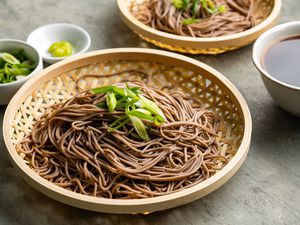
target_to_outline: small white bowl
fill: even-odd
[[[51,53],[48,52],[48,48],[55,42],[62,41],[67,41],[71,43],[73,47],[73,54],[70,56],[77,55],[86,52],[90,46],[91,42],[91,39],[88,33],[82,28],[76,25],[67,23],[53,23],[55,24],[50,24],[42,26],[30,33],[27,39],[27,43],[31,44],[33,46],[38,50],[42,57],[44,61],[50,64],[57,62],[71,56],[64,57],[52,57]]]
[[[10,100],[13,96],[24,83],[33,76],[40,72],[43,68],[42,58],[41,57],[36,49],[28,44],[22,41],[11,39],[0,39],[0,52],[6,52],[11,53],[15,51],[20,49],[24,49],[24,53],[28,59],[36,63],[36,66],[34,70],[29,74],[23,78],[19,80],[11,82],[11,83],[0,84],[0,105],[4,105],[8,104]]]
[[[296,116],[300,117],[300,87],[294,86],[283,82],[275,78],[264,69],[262,65],[262,59],[267,49],[275,42],[287,37],[298,35],[300,35],[300,21],[295,21],[278,25],[267,31],[260,36],[256,41],[253,47],[252,58],[254,64],[259,71],[262,79],[267,90],[271,96],[277,103],[282,108]]]

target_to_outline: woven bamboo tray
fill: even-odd
[[[132,48],[121,48],[96,51],[62,61],[49,67],[31,79],[18,91],[9,104],[4,117],[3,130],[4,138],[10,159],[18,172],[22,175],[25,180],[38,190],[54,199],[76,207],[96,211],[114,213],[146,213],[174,207],[193,201],[215,190],[223,184],[239,169],[247,154],[250,143],[252,126],[250,112],[244,99],[231,82],[218,72],[206,65],[198,61],[178,54],[156,50]],[[33,124],[45,110],[46,106],[64,101],[76,93],[75,80],[83,74],[103,74],[123,71],[129,68],[147,71],[152,75],[151,85],[156,87],[171,86],[175,89],[180,90],[203,101],[205,108],[212,110],[223,118],[218,134],[218,140],[220,144],[219,150],[231,158],[230,162],[222,169],[210,178],[190,188],[164,196],[144,199],[122,200],[98,198],[75,193],[57,186],[42,178],[30,168],[16,150],[16,145],[31,129]],[[117,76],[105,79],[87,78],[79,83],[80,88],[87,89],[116,82],[127,76],[126,72],[123,77]]]
[[[198,54],[218,54],[237,49],[247,45],[255,41],[258,36],[274,25],[279,15],[281,7],[281,0],[253,0],[257,5],[255,12],[255,16],[258,20],[259,24],[252,28],[236,34],[220,37],[202,38],[186,37],[172,34],[165,32],[159,31],[143,24],[143,23],[139,21],[131,14],[130,10],[136,6],[137,2],[141,2],[141,0],[118,0],[118,6],[121,17],[126,25],[143,39],[161,48],[183,53]]]

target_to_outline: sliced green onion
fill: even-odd
[[[17,80],[20,79],[29,74],[33,71],[36,66],[36,64],[31,62],[27,59],[23,49],[21,49],[12,54],[5,52],[0,53],[0,75],[1,73],[0,79],[0,83],[9,83]]]
[[[5,53],[0,53],[0,57],[5,61],[10,64],[20,64],[20,61],[17,59],[12,55],[8,53],[3,52]]]
[[[36,66],[37,65],[30,64],[26,62],[22,62],[24,63],[16,64],[12,65],[16,68],[26,68],[31,70],[35,68]]]
[[[124,91],[125,96],[127,96],[131,98],[132,98],[132,100],[138,101],[139,100],[139,96],[138,96],[127,87],[126,88],[125,86]]]
[[[174,8],[181,9],[182,9],[184,5],[183,0],[172,0],[172,4],[176,7]]]
[[[126,106],[128,101],[128,97],[124,96],[126,97],[123,97],[117,101],[116,109],[119,110],[120,109],[124,109]]]
[[[147,115],[152,115],[152,113],[147,110],[140,108],[136,109],[136,110]]]
[[[110,126],[108,130],[108,132],[112,132],[127,124],[130,120],[128,116],[127,115],[122,117],[121,117],[114,121]]]
[[[154,121],[154,117],[148,114],[142,112],[136,109],[137,110],[133,110],[127,113],[127,114],[131,116],[135,116],[139,118],[139,119],[143,119],[151,121]]]
[[[133,88],[129,88],[133,93],[137,94],[141,94],[140,88],[138,87],[131,87]]]
[[[216,13],[217,10],[214,3],[210,0],[201,0],[202,6],[209,14],[212,14]]]
[[[14,67],[10,69],[10,73],[16,75],[27,75],[31,73],[31,70],[27,68],[16,68]]]
[[[221,5],[217,7],[219,8],[216,10],[220,13],[226,13],[227,11],[227,7],[225,5]]]
[[[148,111],[155,115],[157,114],[164,118],[165,117],[164,114],[160,108],[152,101],[148,99],[141,95],[139,95],[140,98],[143,104],[143,105],[142,109],[143,108],[147,109]]]
[[[5,73],[8,75],[12,74],[11,73],[10,71],[11,65],[9,63],[5,63],[4,68]]]
[[[115,86],[106,86],[98,88],[92,89],[93,93],[101,94],[105,93],[106,102],[97,103],[97,107],[104,109],[108,109],[111,113],[115,110],[119,110],[123,111],[125,115],[115,120],[109,127],[108,132],[112,132],[120,128],[130,122],[130,120],[137,133],[143,140],[149,140],[147,132],[146,127],[143,123],[143,119],[150,122],[157,126],[159,126],[165,122],[164,115],[161,109],[152,101],[143,96],[140,88],[136,87],[130,88],[127,83],[124,88],[122,88]]]
[[[189,19],[185,19],[181,22],[185,25],[189,25],[200,22],[200,19],[192,18],[187,18]]]
[[[111,90],[112,88],[112,86],[102,86],[104,87],[96,88],[92,89],[92,93],[93,92],[96,94],[100,94],[105,93]]]
[[[135,105],[131,104],[127,104],[125,107],[125,111],[127,114],[133,110],[137,109],[136,108]]]
[[[210,9],[214,9],[215,7],[215,6],[214,2],[210,0],[206,0],[208,5]]]
[[[176,9],[186,9],[188,7],[190,0],[172,0],[172,4],[174,5]]]
[[[156,126],[161,126],[164,122],[165,124],[165,119],[159,115],[156,115],[154,119],[154,121],[153,121]]]
[[[112,112],[115,110],[117,103],[117,101],[114,93],[110,91],[109,90],[106,94],[106,101],[109,111]]]
[[[113,85],[112,91],[117,95],[124,97],[125,96],[124,89],[114,86]]]
[[[183,7],[185,10],[188,6],[190,2],[190,0],[183,0]]]
[[[199,15],[198,7],[199,5],[199,0],[194,0],[194,2],[192,10],[193,16],[194,18]]]
[[[133,116],[130,115],[129,117],[133,126],[135,129],[135,130],[138,134],[143,140],[148,141],[150,140],[145,126],[141,119],[137,118],[139,117]]]

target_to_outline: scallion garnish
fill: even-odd
[[[176,7],[174,8],[181,9],[186,9],[188,6],[190,2],[190,0],[172,0],[172,4]]]
[[[5,53],[0,53],[0,57],[5,61],[10,64],[20,64],[20,61],[17,59],[12,55],[8,53],[3,52]]]
[[[129,117],[133,126],[135,129],[137,133],[143,140],[148,141],[150,140],[145,126],[141,119],[140,119],[136,116],[129,115]]]
[[[112,112],[115,110],[117,104],[117,100],[114,93],[112,91],[108,91],[106,94],[106,101],[109,111]]]
[[[187,18],[189,19],[185,19],[181,22],[185,25],[189,25],[200,22],[200,19],[192,18]]]
[[[33,71],[36,66],[29,61],[22,50],[12,54],[5,52],[0,53],[0,83],[9,83],[14,81],[29,74]]]
[[[199,5],[199,1],[198,0],[194,0],[192,11],[193,15],[194,18],[199,15],[198,7]]]
[[[146,109],[154,115],[159,115],[163,118],[165,117],[161,109],[152,101],[141,95],[139,95],[140,99],[142,102],[142,107],[140,107]]]
[[[215,8],[216,8],[214,3],[210,0],[201,0],[202,6],[209,14],[214,14],[216,12]]]
[[[98,88],[94,88],[93,91],[94,93],[99,94],[105,93],[109,91],[114,87],[112,86],[105,86]]]
[[[147,112],[149,113],[142,112],[137,109],[136,110],[132,110],[127,113],[127,114],[131,116],[135,116],[141,119],[143,119],[147,120],[152,121],[154,122],[155,118],[148,110]]]
[[[218,13],[226,13],[227,11],[227,7],[225,5],[222,5],[218,6],[218,10],[217,8]]]
[[[117,86],[105,86],[98,88],[92,89],[92,92],[99,94],[105,94],[106,101],[100,103],[96,106],[103,109],[107,109],[111,112],[115,111],[115,110],[124,112],[124,116],[117,119],[109,126],[108,132],[112,132],[122,127],[131,122],[131,123],[139,137],[146,141],[149,141],[149,137],[147,131],[147,129],[144,123],[151,123],[156,126],[160,126],[166,121],[165,116],[161,109],[157,105],[156,103],[152,101],[145,97],[139,87],[129,87],[127,83],[123,89]]]
[[[219,5],[218,8],[212,0],[193,0],[193,5],[191,6],[192,14],[193,16],[190,18],[183,19],[182,22],[183,25],[190,25],[195,23],[199,23],[201,21],[199,17],[200,11],[199,13],[199,3],[201,7],[200,8],[203,8],[207,13],[212,15],[215,14],[222,13],[226,13],[227,11],[227,9],[225,5]],[[189,0],[173,0],[172,3],[176,9],[181,10],[187,10],[189,5],[191,1]]]

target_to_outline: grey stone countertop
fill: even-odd
[[[216,56],[191,56],[205,63],[220,71],[234,83],[246,99],[252,114],[253,124],[253,134],[249,153],[246,160],[238,172],[224,185],[217,190],[203,198],[186,205],[172,209],[147,215],[122,215],[98,213],[83,210],[66,205],[51,199],[34,189],[22,179],[13,167],[8,158],[2,134],[0,136],[0,225],[24,224],[29,225],[64,224],[85,225],[138,224],[175,225],[220,224],[245,224],[249,225],[260,224],[282,224],[293,225],[300,224],[300,119],[289,114],[279,108],[266,92],[258,72],[253,65],[251,59],[252,44],[239,50]],[[25,40],[28,34],[37,27],[50,23],[59,22],[67,22],[76,24],[85,28],[91,36],[92,40],[91,50],[118,47],[141,47],[156,48],[152,45],[145,43],[122,23],[117,11],[116,1],[110,0],[61,0],[57,1],[43,0],[0,0],[0,38],[11,38]],[[283,7],[279,23],[296,20],[300,20],[300,6],[299,0],[283,0]],[[2,121],[6,106],[0,106],[0,125],[2,133]]]

